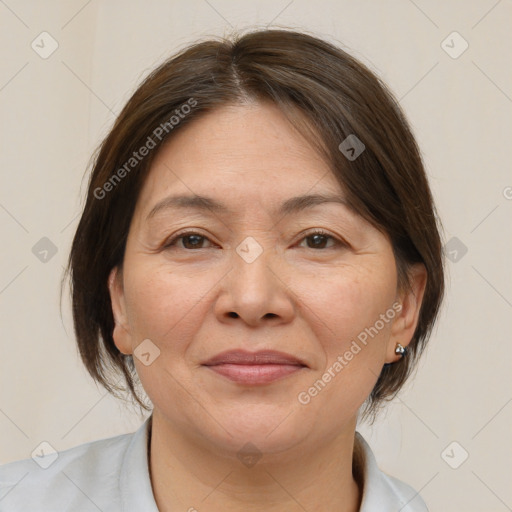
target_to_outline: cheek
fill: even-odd
[[[138,376],[145,391],[154,404],[158,404],[165,400],[167,410],[178,416],[189,407],[190,395],[183,390],[191,386],[189,371],[184,363],[187,350],[201,328],[201,315],[206,315],[204,297],[212,285],[205,275],[203,279],[197,275],[193,276],[179,271],[171,272],[169,266],[146,261],[141,258],[138,262],[132,261],[124,280],[127,312],[134,350],[143,340],[148,339],[158,347],[159,354],[148,366],[134,355],[134,361]],[[167,399],[172,395],[172,401]]]
[[[396,285],[393,272],[376,272],[370,266],[363,269],[347,268],[342,272],[337,273],[338,277],[308,293],[307,308],[302,309],[308,316],[308,324],[314,327],[314,335],[319,340],[324,355],[322,363],[311,383],[313,396],[322,395],[315,404],[329,404],[344,411],[357,409],[371,392],[384,363],[391,325],[395,312],[392,306],[395,299]]]
[[[376,272],[371,266],[346,268],[332,274],[331,279],[320,282],[316,281],[316,287],[295,291],[298,297],[306,297],[303,311],[310,319],[309,323],[318,327],[319,338],[324,340],[329,351],[345,348],[347,343],[374,325],[381,315],[386,313],[392,306],[396,293],[396,282],[392,271],[384,272]],[[387,335],[390,326],[389,322],[379,322],[378,330]]]
[[[127,311],[131,330],[134,335],[141,340],[147,338],[154,340],[158,344],[172,340],[171,345],[175,347],[179,340],[185,339],[183,330],[198,325],[192,321],[201,308],[201,300],[211,287],[210,281],[197,275],[193,276],[179,272],[173,272],[169,270],[168,266],[147,264],[136,265],[132,264],[130,273],[125,276],[125,291]]]

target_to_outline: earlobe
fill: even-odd
[[[386,362],[390,363],[398,361],[402,356],[396,353],[396,349],[399,343],[403,347],[407,347],[412,339],[418,323],[421,306],[426,286],[427,278],[427,272],[424,264],[418,263],[409,268],[408,273],[410,286],[406,289],[400,292],[397,298],[401,305],[399,314],[394,321],[391,330],[391,334],[388,347]]]
[[[112,308],[112,312],[115,324],[112,335],[116,346],[120,352],[127,355],[132,353],[131,342],[131,338],[129,326],[127,319],[126,308],[124,293],[124,288],[122,280],[122,272],[118,267],[114,267],[110,273],[108,280],[108,285]]]

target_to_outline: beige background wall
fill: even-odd
[[[82,180],[89,157],[142,77],[161,60],[198,37],[228,33],[238,28],[272,25],[306,29],[339,43],[377,72],[392,88],[411,121],[421,147],[445,229],[450,283],[442,316],[416,377],[372,427],[359,427],[372,446],[382,468],[420,490],[431,511],[501,512],[512,509],[511,467],[512,443],[511,429],[512,407],[510,321],[512,308],[511,251],[512,176],[510,171],[512,134],[511,1],[396,0],[390,1],[272,0],[248,2],[229,0],[152,1],[118,0],[29,1],[7,0],[0,2],[1,57],[0,78],[0,222],[2,237],[0,283],[1,346],[0,371],[0,463],[27,457],[43,439],[61,450],[92,440],[134,431],[143,420],[97,388],[83,369],[75,348],[67,298],[61,319],[58,301],[60,280],[81,205],[85,184]],[[58,251],[45,255],[46,236]],[[59,46],[52,55],[50,36],[38,36],[46,30]]]

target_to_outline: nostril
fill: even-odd
[[[228,313],[228,316],[232,318],[237,318],[238,316],[239,315],[235,312],[232,312]]]

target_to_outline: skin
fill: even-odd
[[[422,264],[411,268],[411,291],[398,291],[395,261],[389,238],[343,204],[325,203],[285,217],[273,213],[283,201],[298,195],[318,193],[345,194],[327,164],[295,130],[274,104],[249,103],[225,106],[202,117],[176,132],[156,156],[137,203],[128,238],[123,268],[111,271],[109,285],[115,322],[114,339],[120,352],[131,355],[143,340],[149,339],[161,352],[147,367],[134,356],[138,375],[154,406],[150,458],[151,479],[157,506],[163,512],[179,510],[222,511],[359,511],[361,492],[351,473],[357,413],[375,384],[383,364],[397,361],[396,344],[408,345],[414,332],[427,276]],[[234,347],[254,351],[271,348],[302,358],[308,366],[276,382],[253,387],[229,381],[201,364],[211,357]],[[296,397],[310,388],[365,329],[371,326],[398,301],[403,309],[305,406]],[[162,208],[148,220],[148,214],[160,200],[177,193],[206,195],[224,203],[233,213],[227,214],[191,209]],[[250,264],[235,251],[244,238],[253,237],[264,251]],[[236,454],[250,441],[263,456],[252,468],[242,464]],[[184,237],[165,248],[166,243],[185,229],[206,238]],[[334,238],[313,239],[310,232],[320,228]]]

